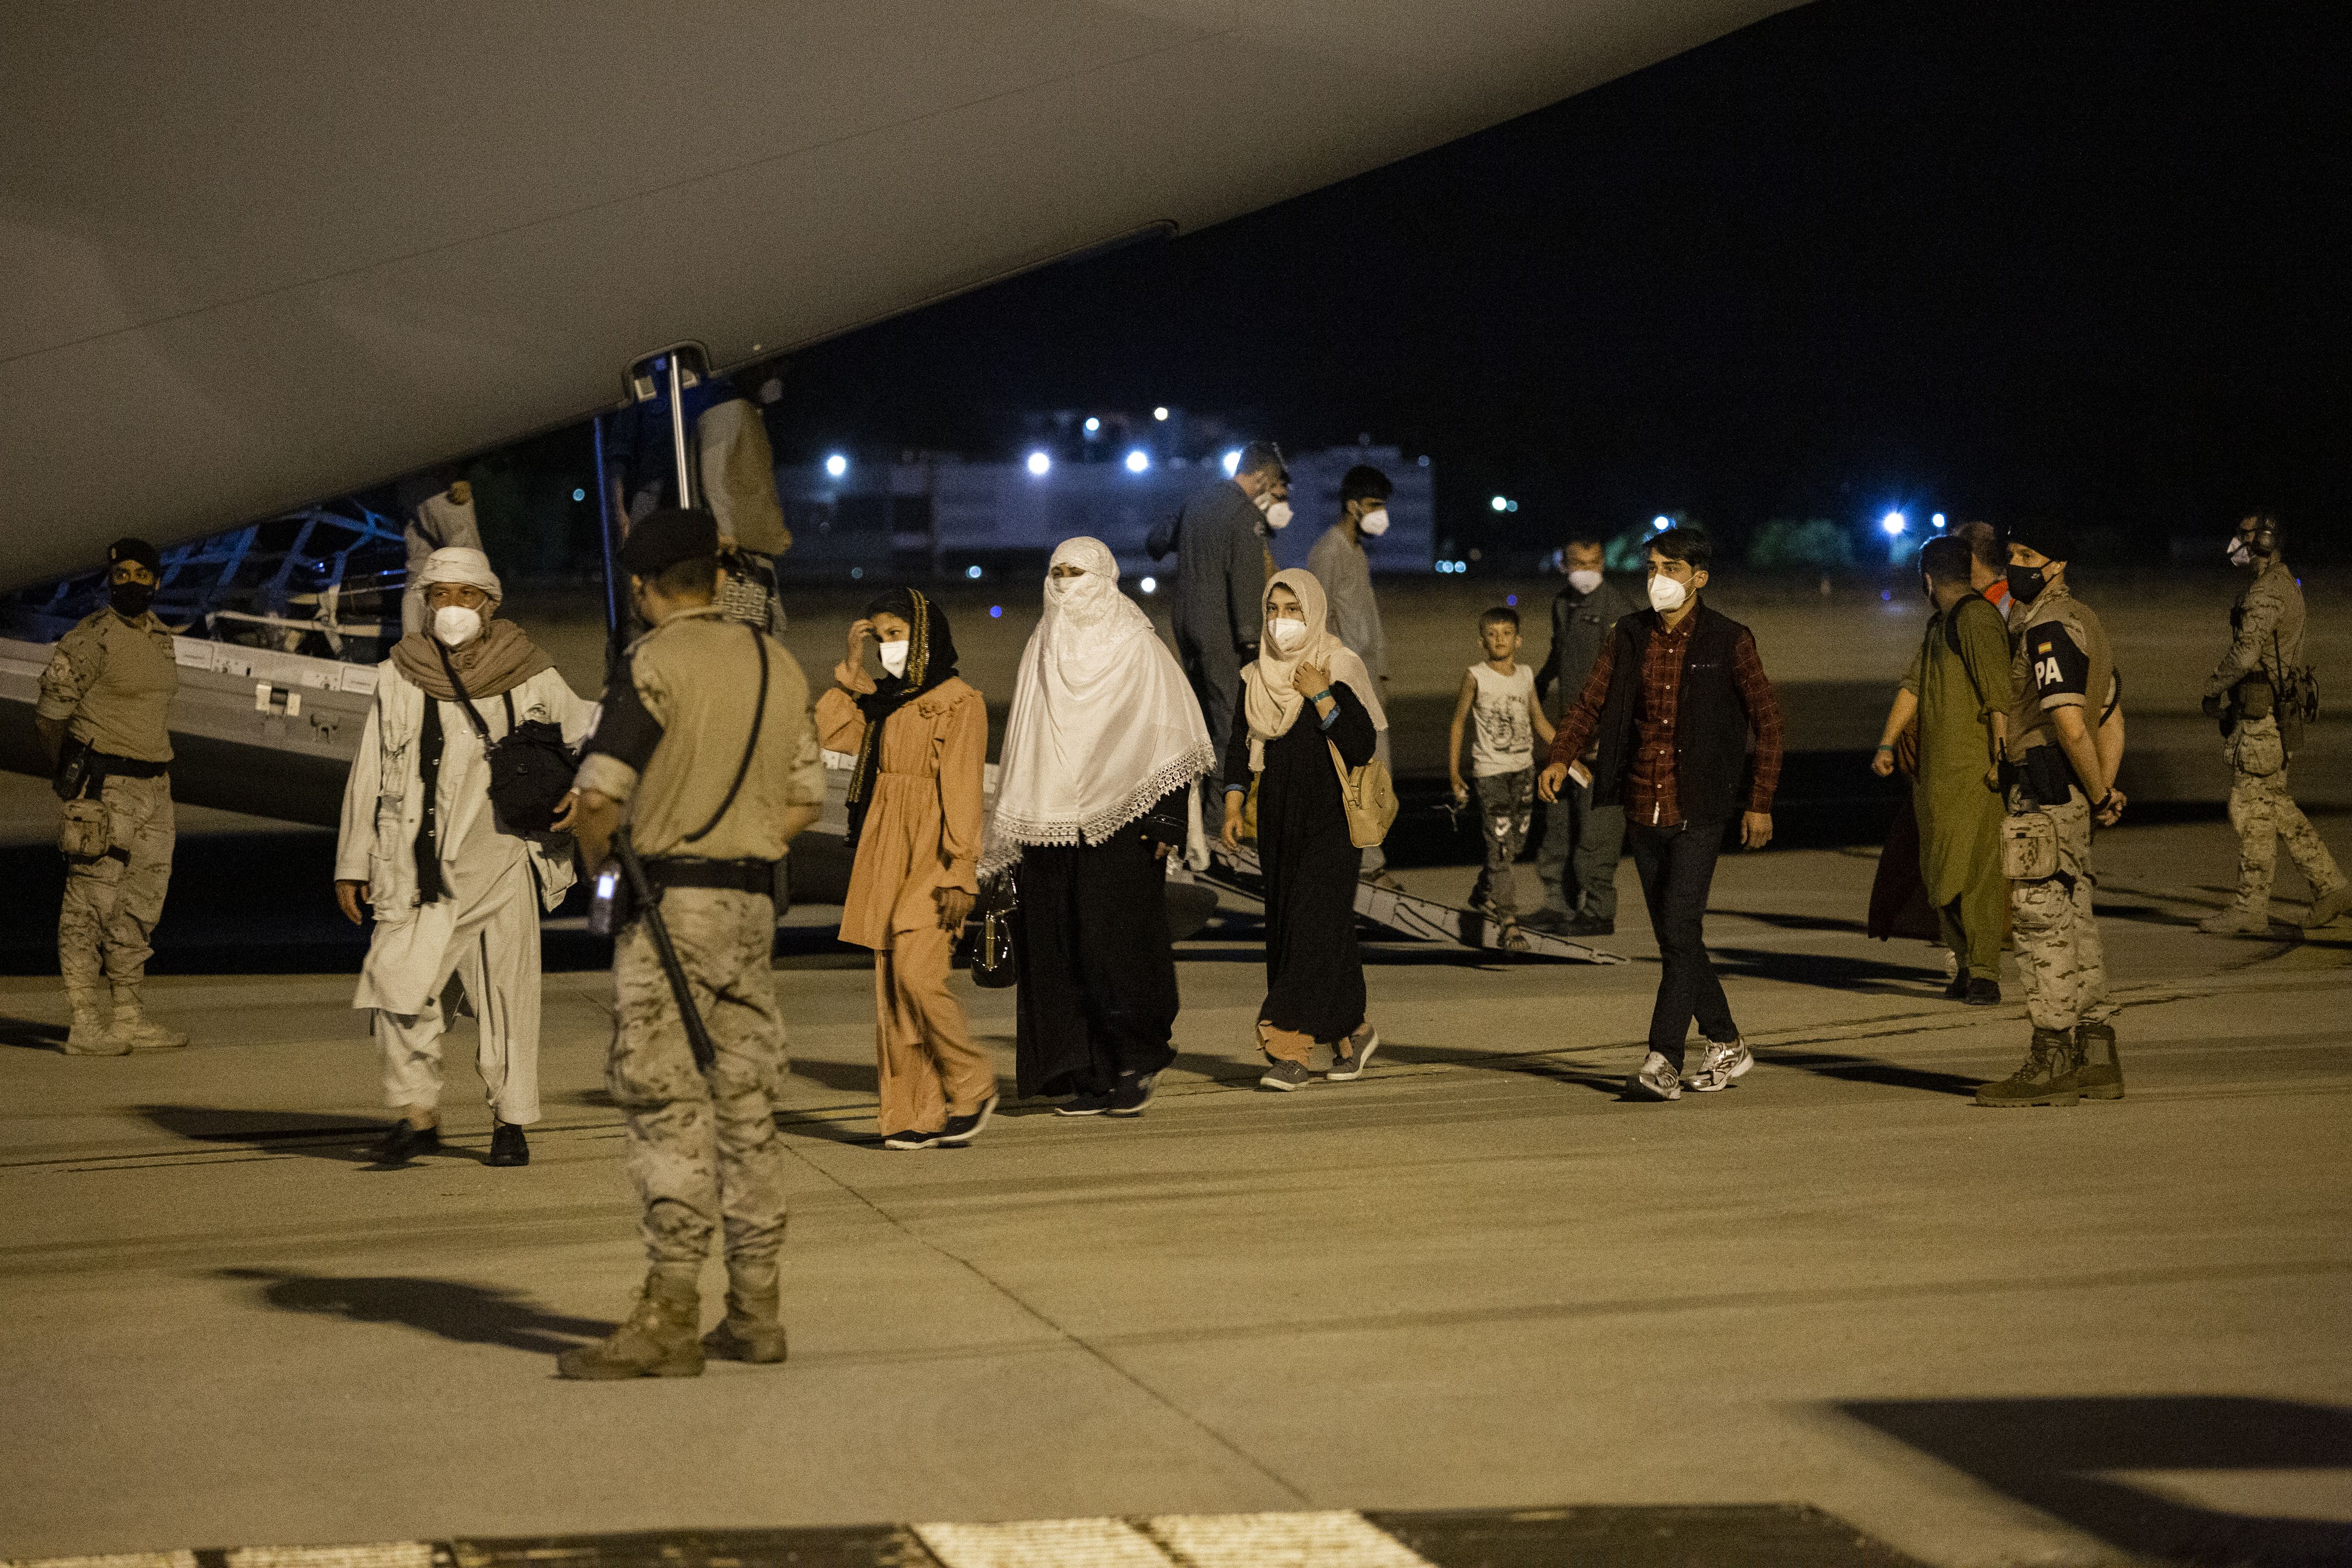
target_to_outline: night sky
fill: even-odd
[[[1044,271],[818,347],[797,357],[777,426],[787,460],[840,445],[1012,453],[1020,409],[1087,406],[1231,413],[1294,447],[1375,436],[1439,462],[1441,529],[1468,542],[1548,542],[1574,521],[1621,527],[1680,510],[1735,541],[1773,516],[1865,520],[1895,504],[2008,521],[2054,515],[2105,535],[2111,554],[2221,530],[2251,503],[2280,508],[2298,529],[2300,556],[2344,556],[2352,480],[2352,5],[2024,4],[1996,0],[1822,0],[1587,94],[1440,150],[1213,229]],[[1485,510],[1493,490],[1526,498],[1509,520]]]

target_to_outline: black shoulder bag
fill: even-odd
[[[503,739],[492,742],[488,727],[461,682],[447,649],[436,638],[434,642],[452,687],[484,745],[489,773],[488,795],[496,816],[511,832],[536,837],[550,835],[556,812],[572,787],[577,763],[557,724],[539,720],[518,722],[510,690],[504,695],[509,730]]]

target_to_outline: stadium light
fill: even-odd
[[[1495,495],[1490,501],[1490,508],[1496,512],[1503,512],[1508,509],[1509,503],[1507,498],[1501,495]]]
[[[572,499],[574,502],[581,502],[586,500],[586,492],[584,488],[576,488],[572,493]]]
[[[1130,451],[1125,460],[1125,466],[1129,472],[1139,474],[1147,471],[1151,464],[1150,455],[1142,449],[1139,448]]]
[[[1664,531],[1672,527],[1672,519],[1666,515],[1661,514],[1654,517],[1651,525],[1654,531]]]
[[[1098,417],[1090,416],[1085,421],[1084,429],[1089,435],[1098,434],[1101,426],[1101,422]]]
[[[1154,407],[1153,416],[1155,421],[1165,422],[1170,416],[1170,410],[1163,405]]]
[[[848,460],[845,455],[835,453],[828,456],[824,460],[824,466],[826,473],[833,479],[839,479],[845,476],[848,466]]]
[[[1140,579],[1139,585],[1141,592],[1146,595],[1151,595],[1156,593],[1157,584],[1156,578],[1151,576],[1146,576]]]
[[[1900,511],[1890,511],[1881,521],[1882,529],[1889,537],[1900,536],[1906,529],[1906,521]]]
[[[1032,476],[1043,478],[1050,472],[1053,465],[1051,457],[1044,451],[1034,451],[1029,455],[1026,460],[1027,470]]]
[[[982,569],[978,563],[968,565],[965,574],[969,580],[979,580],[982,575]]]
[[[1937,512],[1931,517],[1931,525],[1937,530],[1943,530],[1947,524],[1946,513]]]

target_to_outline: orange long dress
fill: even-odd
[[[963,1008],[950,988],[955,934],[940,929],[936,893],[949,888],[977,894],[977,860],[982,846],[987,719],[982,693],[953,677],[897,710],[884,723],[877,780],[856,856],[840,931],[841,940],[874,949],[880,1131],[885,1137],[905,1131],[938,1131],[950,1116],[971,1115],[997,1090],[994,1068],[986,1052],[973,1042]],[[866,672],[844,663],[834,671],[836,686],[819,700],[814,713],[821,743],[827,751],[856,753],[867,725],[854,699],[875,689]]]

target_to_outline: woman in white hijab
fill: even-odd
[[[1353,905],[1361,854],[1351,840],[1339,780],[1339,766],[1351,771],[1370,763],[1387,721],[1364,662],[1328,629],[1325,595],[1312,574],[1296,569],[1276,573],[1265,588],[1259,658],[1245,668],[1224,770],[1223,843],[1238,848],[1248,780],[1257,777],[1257,849],[1265,885],[1268,986],[1258,1023],[1259,1044],[1270,1063],[1260,1086],[1287,1091],[1308,1083],[1313,1045],[1323,1042],[1332,1049],[1331,1079],[1358,1078],[1380,1041],[1369,1020]]]
[[[982,868],[983,878],[1013,869],[1017,878],[1018,1089],[1024,1095],[1071,1095],[1061,1114],[1139,1114],[1173,1055],[1170,1042],[1179,1005],[1166,905],[1164,858],[1181,847],[1197,868],[1207,862],[1194,781],[1210,771],[1215,756],[1200,709],[1177,662],[1140,609],[1119,590],[1117,561],[1097,539],[1066,541],[1052,556],[1042,621],[1024,648],[1002,747],[998,791]]]

